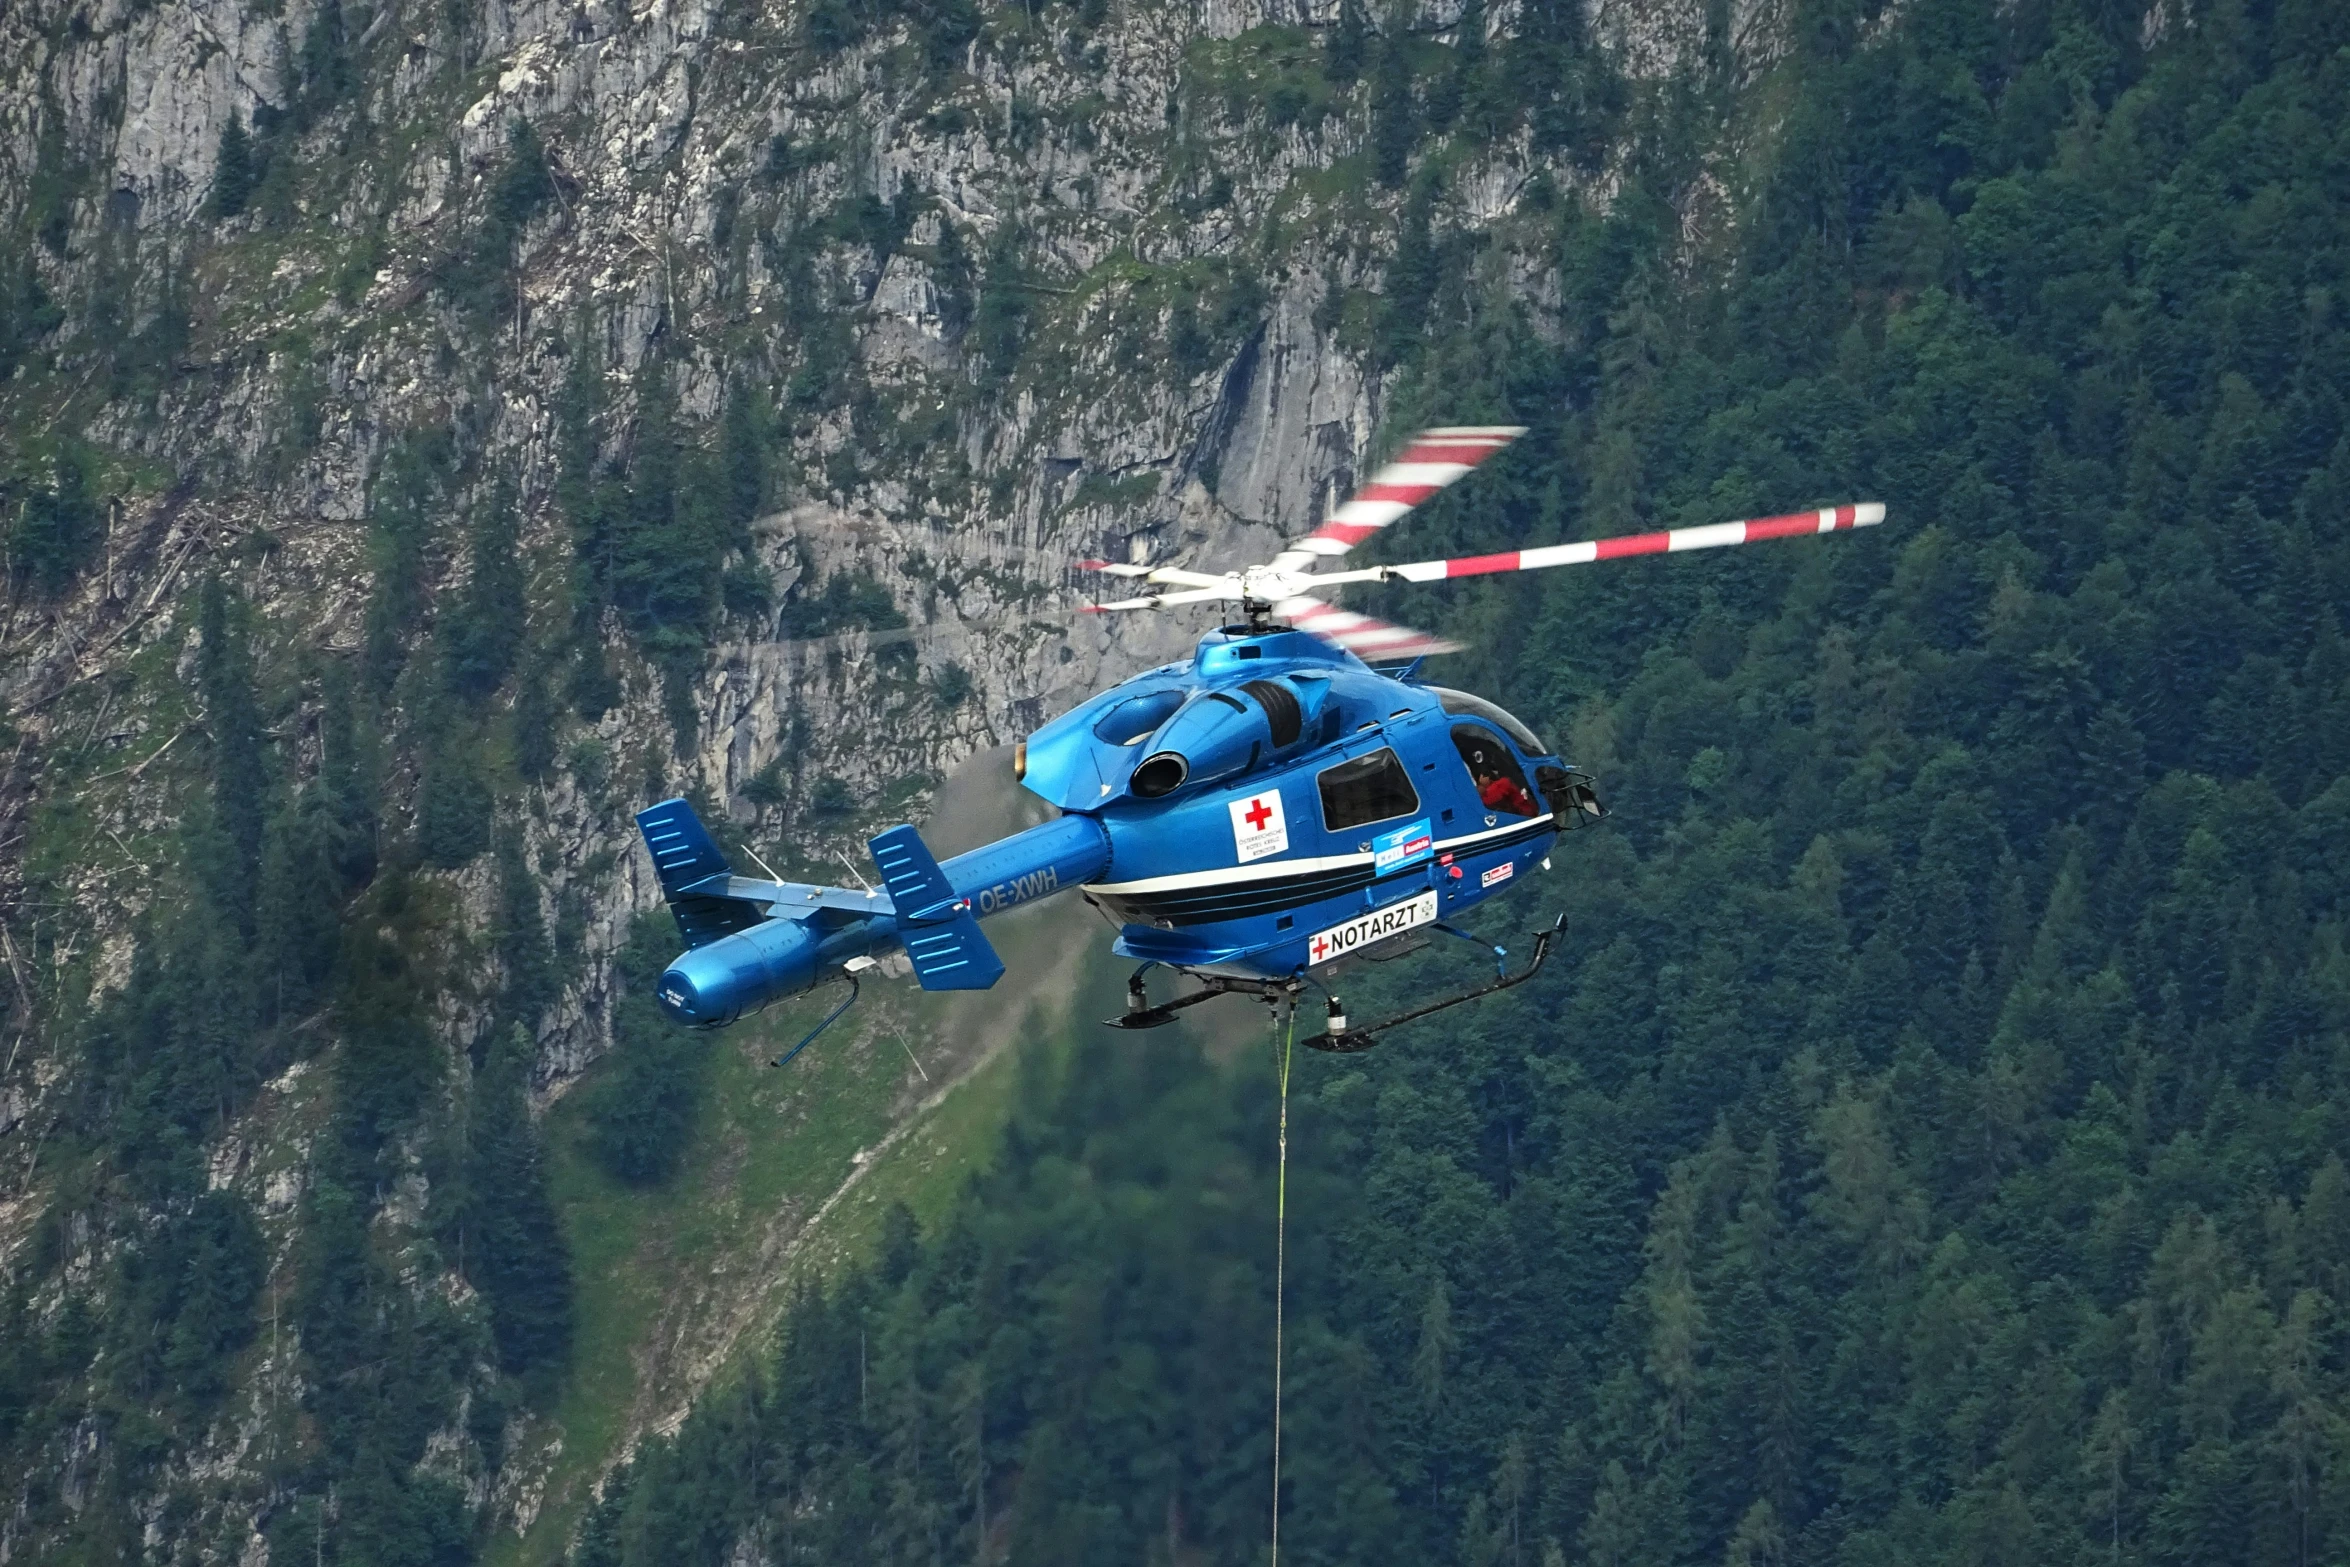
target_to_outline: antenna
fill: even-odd
[[[836,850],[836,855],[840,858],[850,874],[857,882],[860,888],[870,894],[874,891],[845,851]]]

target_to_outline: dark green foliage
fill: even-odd
[[[721,576],[721,601],[726,614],[740,618],[757,619],[772,609],[774,604],[773,581],[769,571],[754,561],[745,560],[728,563]]]
[[[120,1267],[120,1306],[114,1315],[113,1376],[119,1393],[128,1400],[158,1404],[185,1417],[207,1414],[228,1386],[236,1354],[255,1336],[255,1306],[267,1271],[266,1242],[248,1204],[230,1192],[212,1191],[167,1214],[154,1235],[124,1254]]]
[[[516,767],[523,780],[535,783],[545,778],[556,756],[556,727],[558,715],[548,684],[550,654],[541,650],[526,654],[514,701],[513,717]]]
[[[477,703],[497,690],[511,671],[526,636],[526,575],[518,544],[518,498],[510,481],[500,480],[474,520],[468,547],[469,565],[466,586],[447,613],[439,632],[447,684],[457,696]]]
[[[665,912],[639,914],[628,941],[614,959],[613,1054],[601,1080],[590,1089],[591,1153],[611,1175],[635,1185],[658,1184],[676,1170],[693,1129],[701,1098],[709,1051],[708,1034],[671,1025],[653,998],[660,974],[676,945],[674,926]]]
[[[876,30],[901,25],[907,27],[925,70],[935,73],[952,70],[961,64],[965,49],[979,34],[983,16],[974,0],[819,0],[808,9],[805,23],[808,42],[818,53],[833,54],[855,46]]]
[[[1196,304],[1189,293],[1178,296],[1169,313],[1168,352],[1171,364],[1185,377],[1195,377],[1204,372],[1213,361],[1213,342],[1200,326]]]
[[[39,134],[34,147],[34,164],[22,216],[23,226],[52,256],[66,257],[74,225],[76,201],[85,194],[91,179],[91,169],[68,149],[66,136],[67,114],[46,92]]]
[[[316,1455],[293,1477],[298,1491],[272,1513],[271,1539],[289,1559],[322,1558],[345,1563],[396,1563],[403,1567],[456,1567],[472,1558],[464,1497],[454,1487],[415,1469],[430,1436],[450,1418],[465,1364],[480,1348],[435,1296],[417,1297],[370,1247],[366,1206],[345,1174],[330,1169],[348,1150],[337,1135],[328,1174],[317,1183],[305,1205],[304,1246],[293,1307],[309,1369],[305,1403],[316,1432]],[[316,1503],[331,1491],[335,1504],[331,1518]]]
[[[745,800],[758,807],[772,807],[782,804],[788,795],[781,758],[764,765],[744,783],[740,793]]]
[[[175,252],[168,240],[149,246],[130,221],[111,212],[91,262],[92,284],[85,298],[84,325],[87,345],[107,370],[107,385],[113,396],[149,404],[179,371],[192,327],[188,247],[183,243]]]
[[[778,132],[770,138],[762,170],[762,177],[771,183],[781,184],[812,164],[809,150],[794,143],[788,135]]]
[[[527,1104],[528,1071],[534,1050],[530,1036],[518,1023],[493,1045],[473,1084],[462,1185],[467,1201],[458,1244],[460,1266],[488,1301],[500,1365],[512,1375],[560,1364],[569,1351],[572,1318],[569,1254],[547,1191],[541,1147]]]
[[[338,664],[329,668],[322,684],[319,730],[320,759],[316,785],[328,814],[330,856],[346,890],[362,886],[373,876],[377,863],[380,793],[380,750],[372,713],[362,705],[364,697],[344,667]]]
[[[972,320],[974,275],[968,248],[960,232],[952,222],[941,215],[931,272],[938,295],[938,307],[943,332],[951,339],[959,338]]]
[[[510,831],[501,835],[497,844],[499,910],[491,934],[503,974],[495,1031],[503,1024],[535,1032],[546,1007],[554,1001],[561,988],[541,911],[538,888],[524,863],[520,835]]]
[[[1421,178],[1405,204],[1394,253],[1387,270],[1378,344],[1381,358],[1392,364],[1430,334],[1431,315],[1442,277],[1443,256],[1430,229],[1436,188],[1433,179]]]
[[[341,0],[325,0],[312,14],[298,50],[291,58],[287,88],[290,101],[289,122],[295,131],[305,131],[347,98],[357,84],[357,71],[351,52]]]
[[[200,593],[197,685],[211,744],[212,787],[208,837],[218,840],[201,847],[196,868],[218,908],[231,913],[244,937],[251,937],[270,787],[255,680],[249,612],[241,596],[232,594],[218,576],[208,577]]]
[[[1579,0],[1527,0],[1519,11],[1517,35],[1509,41],[1500,66],[1511,84],[1513,101],[1524,108],[1537,148],[1568,153],[1589,167],[1605,156],[1607,132],[1620,106],[1621,87],[1601,52],[1593,47]]]
[[[0,245],[0,376],[10,376],[36,352],[41,341],[65,321],[64,313],[45,288],[30,249],[14,252]]]
[[[1218,267],[1199,280],[1186,280],[1179,288],[1169,310],[1169,358],[1184,375],[1198,375],[1227,360],[1260,326],[1266,306],[1265,287],[1255,271],[1245,267]]]
[[[378,1158],[387,1140],[407,1125],[444,1066],[423,1008],[431,992],[421,985],[416,962],[403,945],[400,924],[416,891],[403,877],[391,876],[378,883],[372,894],[378,924],[355,918],[347,932],[343,990],[336,1016],[343,1043],[338,1069],[340,1136],[355,1165]]]
[[[721,417],[719,436],[719,507],[728,547],[740,549],[749,543],[749,526],[760,514],[765,499],[768,438],[762,433],[760,412],[750,391],[738,381],[731,383]]]
[[[219,137],[214,178],[208,198],[208,207],[214,216],[225,219],[235,217],[242,212],[262,170],[263,162],[239,115],[233,110]]]
[[[255,979],[261,988],[264,1014],[273,1021],[304,1016],[323,992],[339,950],[344,879],[336,858],[337,825],[327,791],[313,784],[272,815],[265,833],[259,871],[255,920]]]
[[[786,601],[779,618],[779,635],[796,638],[816,637],[852,630],[880,631],[904,627],[908,621],[895,605],[886,586],[866,573],[837,571],[827,578],[820,592],[795,591]]]
[[[757,506],[740,463],[730,465],[691,445],[677,424],[674,394],[665,365],[651,361],[639,375],[636,436],[625,474],[595,471],[593,425],[598,403],[596,382],[584,349],[576,352],[563,403],[565,459],[560,497],[572,522],[576,556],[575,619],[582,644],[573,697],[583,713],[592,718],[615,698],[610,675],[592,638],[601,606],[616,609],[642,651],[662,675],[666,703],[679,746],[689,743],[697,722],[690,683],[722,603],[723,559],[729,547],[746,536],[743,508]]]
[[[1371,85],[1371,117],[1370,140],[1374,172],[1379,183],[1390,188],[1402,185],[1419,130],[1407,38],[1398,27],[1396,35],[1380,41]]]
[[[272,810],[282,796],[257,697],[249,609],[217,576],[199,590],[196,694],[201,702],[208,777],[204,793],[188,802],[178,840],[184,874],[167,883],[158,906],[137,924],[128,980],[95,1007],[84,1035],[84,1060],[64,1123],[140,1198],[159,1202],[203,1190],[202,1146],[240,1111],[257,1085],[286,1061],[292,1041],[283,1027],[321,995],[337,949],[341,887],[332,862],[332,819],[316,789]]]
[[[2343,431],[2350,349],[2340,318],[2278,315],[2342,265],[2350,63],[2275,48],[2315,13],[2236,10],[2143,49],[2130,11],[1930,3],[1869,20],[1849,6],[1800,11],[1803,80],[1753,226],[1721,273],[1680,281],[1658,266],[1674,213],[1637,175],[1602,218],[1559,210],[1559,335],[1468,288],[1432,200],[1408,217],[1386,287],[1419,328],[1393,338],[1396,429],[1441,416],[1530,424],[1514,451],[1414,517],[1408,553],[1444,556],[1876,497],[1895,519],[1876,534],[1373,602],[1473,644],[1451,681],[1493,692],[1602,778],[1616,821],[1561,843],[1556,876],[1486,926],[1498,939],[1564,906],[1580,931],[1575,955],[1518,992],[1392,1035],[1369,1057],[1300,1060],[1292,1120],[1283,1545],[1326,1562],[2330,1562],[2349,1546],[2350,976],[2350,685]],[[1177,1048],[1077,1052],[1065,1084],[1031,1083],[993,1165],[928,1236],[895,1227],[868,1270],[796,1305],[773,1377],[650,1448],[587,1535],[598,1562],[717,1559],[745,1539],[771,1560],[1249,1560],[1263,1550],[1270,1391],[1272,1079],[1258,1050],[1220,1069]],[[1532,104],[1538,141],[1575,151],[1603,94],[1570,8],[1533,5],[1505,50],[1556,69]],[[1344,977],[1350,1010],[1375,1015],[1468,970],[1437,957]]]
[[[1342,86],[1353,82],[1361,73],[1371,41],[1371,34],[1361,6],[1354,0],[1340,0],[1337,17],[1324,36],[1324,70],[1330,81]]]
[[[90,492],[89,456],[72,447],[60,448],[47,465],[47,483],[0,484],[0,502],[13,502],[6,530],[8,571],[12,583],[48,599],[60,595],[72,584],[104,536],[100,500]]]
[[[396,873],[377,882],[353,911],[338,964],[329,1116],[312,1147],[288,1323],[299,1330],[305,1422],[299,1447],[278,1472],[283,1491],[263,1528],[286,1558],[451,1567],[472,1559],[471,1525],[463,1493],[417,1469],[429,1439],[454,1419],[459,1391],[474,1364],[494,1352],[493,1336],[458,1314],[438,1291],[415,1289],[406,1263],[378,1252],[369,1221],[397,1158],[386,1158],[394,1139],[409,1134],[449,1063],[434,1042],[423,1008],[439,983],[416,959],[434,940],[416,882]],[[568,1309],[546,1285],[544,1246],[524,1270],[522,1319],[541,1324],[543,1343],[558,1337]],[[511,1101],[485,1110],[483,1125],[507,1175],[527,1174],[530,1156],[519,1152]],[[526,1195],[517,1215],[526,1233],[537,1234]]]
[[[1000,383],[1009,376],[1021,350],[1032,300],[1025,286],[1021,239],[1014,223],[999,224],[986,258],[972,327],[965,345],[985,380]]]
[[[456,468],[456,455],[447,429],[411,431],[395,441],[381,464],[370,492],[370,556],[375,578],[365,623],[362,662],[374,691],[387,692],[407,661],[407,638],[421,620],[426,602],[426,549],[434,529],[436,507],[443,503]]]
[[[490,848],[495,807],[488,773],[470,725],[452,722],[433,742],[420,764],[416,812],[417,850],[428,864],[453,870]]]
[[[452,265],[448,278],[454,297],[466,308],[494,320],[513,311],[515,304],[512,292],[522,236],[532,220],[556,199],[554,178],[543,143],[527,119],[517,116],[509,127],[507,154],[490,186],[483,218],[465,257]]]

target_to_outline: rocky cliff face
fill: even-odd
[[[1371,17],[1318,0],[1213,0],[1182,6],[509,3],[40,1],[0,16],[0,221],[7,225],[14,379],[0,387],[0,432],[31,501],[60,440],[88,456],[95,530],[68,579],[42,588],[13,560],[0,675],[13,758],[0,793],[0,870],[16,999],[0,1117],[20,1152],[0,1240],[20,1248],[47,1200],[35,1160],[49,1101],[76,1071],[66,1019],[129,970],[131,917],[155,896],[151,849],[182,808],[169,750],[203,718],[171,694],[196,668],[194,585],[225,574],[256,607],[265,667],[360,654],[388,568],[387,461],[406,442],[445,437],[450,459],[411,563],[420,606],[394,633],[416,646],[467,583],[460,519],[516,496],[533,634],[554,639],[571,614],[576,522],[562,502],[580,387],[596,396],[584,443],[599,472],[627,468],[649,375],[662,375],[688,443],[711,446],[732,394],[757,403],[768,450],[759,511],[726,559],[764,587],[714,618],[687,684],[695,723],[681,744],[641,630],[609,606],[586,616],[619,676],[619,700],[563,728],[557,766],[497,808],[521,832],[548,911],[577,910],[579,955],[541,1029],[537,1084],[559,1092],[608,1040],[609,956],[656,893],[627,814],[650,787],[704,791],[770,853],[787,840],[810,866],[920,801],[964,756],[1011,739],[1113,677],[1187,649],[1195,625],[1077,617],[1076,557],[1243,561],[1309,525],[1374,453],[1397,394],[1372,328],[1402,247],[1463,244],[1482,280],[1546,331],[1547,241],[1562,200],[1606,206],[1623,148],[1546,142],[1505,79],[1443,108],[1455,62],[1547,26],[1580,94],[1733,79],[1769,63],[1779,21],[1769,4],[1662,0],[1563,11],[1434,1]],[[880,584],[893,612],[846,625],[794,612],[838,579]],[[488,926],[495,879],[483,862],[444,873],[466,928]],[[289,1216],[298,1172],[247,1159],[226,1175]],[[314,698],[296,693],[283,744],[315,767]],[[393,765],[387,831],[403,831],[415,774]],[[457,997],[437,1009],[449,1037],[468,1038],[480,1009]],[[1337,48],[1371,49],[1385,74],[1333,62]],[[232,1433],[208,1461],[224,1474],[243,1461]],[[1692,233],[1708,211],[1703,184],[1685,193]],[[1440,385],[1409,396],[1442,415]]]

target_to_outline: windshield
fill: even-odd
[[[1528,727],[1496,704],[1475,695],[1451,689],[1430,686],[1426,688],[1438,697],[1442,710],[1451,715],[1477,718],[1496,726],[1514,742],[1522,753],[1531,756],[1548,755],[1548,750]]]

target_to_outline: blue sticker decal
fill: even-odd
[[[1431,819],[1423,818],[1403,828],[1373,838],[1374,874],[1379,875],[1431,858],[1433,846]]]

